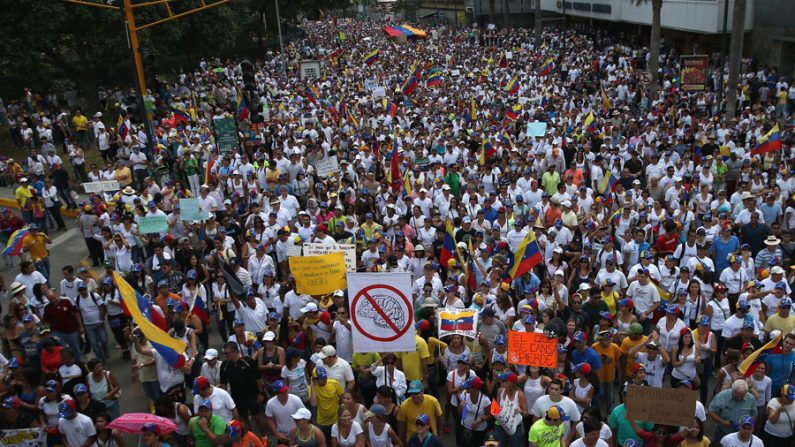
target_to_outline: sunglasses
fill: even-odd
[[[417,426],[425,426],[428,425],[424,423],[419,421],[416,421],[415,424]]]

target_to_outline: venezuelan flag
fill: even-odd
[[[485,165],[486,160],[490,159],[496,153],[496,149],[492,146],[490,141],[483,139],[481,145],[481,152],[479,162],[480,166]]]
[[[418,82],[417,78],[413,72],[406,80],[401,87],[401,91],[403,95],[408,96],[412,94],[417,87]]]
[[[318,97],[317,93],[314,88],[310,87],[307,87],[305,91],[305,95],[308,101],[309,100],[313,105],[317,105]]]
[[[608,169],[599,185],[599,193],[605,196],[614,191],[617,181],[611,170]]]
[[[391,101],[385,98],[383,100],[383,105],[384,111],[386,111],[391,117],[395,117],[397,110],[397,105],[395,104]]]
[[[237,100],[237,115],[238,121],[243,121],[248,119],[250,113],[243,95],[242,92],[238,91]]]
[[[446,225],[446,229],[441,249],[439,260],[442,266],[445,268],[447,267],[447,262],[451,259],[455,259],[457,251],[453,230],[452,222],[447,218]]]
[[[187,347],[183,341],[170,336],[146,317],[141,310],[149,308],[151,317],[151,307],[145,299],[135,292],[135,291],[124,279],[121,275],[114,271],[113,277],[123,302],[126,306],[135,322],[141,329],[143,333],[150,342],[155,350],[166,360],[168,364],[177,369],[184,366],[185,360],[184,353]]]
[[[127,136],[129,132],[129,130],[126,124],[126,122],[121,114],[120,114],[118,119],[117,126],[118,132],[123,141]]]
[[[508,94],[512,95],[517,93],[519,89],[519,86],[518,77],[513,77],[510,82],[506,85],[505,90]]]
[[[210,158],[207,163],[206,170],[205,168],[204,184],[209,184],[210,181],[212,176],[211,173],[214,163],[214,159]]]
[[[499,137],[501,143],[513,149],[514,145],[509,133],[507,131],[503,131]]]
[[[380,49],[376,49],[374,50],[364,57],[363,61],[366,65],[370,65],[379,60],[380,54]]]
[[[543,257],[535,237],[534,232],[531,229],[520,244],[514,256],[508,269],[508,274],[511,279],[516,278],[531,270],[537,265],[542,262]]]
[[[554,60],[553,58],[548,58],[540,68],[539,71],[539,76],[545,76],[549,74],[554,68],[555,67]]]
[[[771,340],[760,348],[755,351],[743,360],[737,369],[746,377],[750,377],[759,365],[765,362],[767,356],[774,354],[781,354],[783,351],[781,344],[783,338],[783,334],[779,334],[777,337]]]
[[[411,186],[410,178],[409,173],[411,172],[407,169],[405,173],[403,178],[402,197],[403,198],[411,196],[412,191]]]
[[[428,76],[426,83],[427,87],[434,87],[441,86],[442,84],[442,80],[443,80],[441,71],[436,71]]]
[[[444,331],[469,331],[474,330],[475,318],[475,310],[467,312],[461,312],[454,314],[444,311],[440,311],[439,316],[439,328]]]
[[[503,51],[500,56],[498,60],[498,66],[501,68],[507,68],[508,66],[508,61],[506,57],[505,52]]]
[[[593,112],[590,112],[588,116],[586,118],[584,122],[584,129],[589,130],[591,130],[591,124],[592,124],[594,120],[594,116]]]
[[[469,238],[468,243],[468,260],[465,266],[466,283],[469,291],[474,292],[477,288],[475,277],[475,270],[477,267],[474,263],[474,256],[475,252],[473,248],[472,239],[473,238]]]
[[[357,130],[359,127],[359,123],[352,111],[348,110],[347,113],[347,119]]]
[[[19,256],[23,247],[24,242],[27,237],[32,236],[28,228],[22,228],[15,231],[11,234],[4,250],[3,251],[3,255],[10,256]]]
[[[471,123],[475,123],[477,119],[477,112],[476,103],[474,98],[471,99],[470,113],[468,122],[471,124]]]
[[[510,120],[511,121],[515,121],[518,117],[518,116],[521,111],[522,107],[519,103],[505,110],[505,112],[506,118]]]
[[[190,121],[190,115],[185,108],[180,105],[176,105],[173,107],[174,115],[176,121],[186,124]]]
[[[602,109],[605,114],[612,106],[611,101],[607,95],[604,89],[601,89],[602,105]]]
[[[396,141],[392,143],[393,146],[391,151],[390,168],[387,177],[391,185],[394,193],[400,188],[401,175],[400,174],[400,160],[398,154],[398,145]]]
[[[760,143],[751,152],[751,156],[759,155],[770,152],[781,150],[782,146],[780,135],[779,125],[775,124],[767,134],[760,138]]]
[[[199,317],[202,322],[205,326],[209,324],[209,313],[204,299],[197,294],[194,299],[193,303],[191,304],[190,313]]]
[[[617,226],[620,220],[622,210],[620,209],[616,211],[611,215],[609,220],[612,226]]]

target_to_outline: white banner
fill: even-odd
[[[83,183],[82,185],[86,193],[95,193],[107,191],[116,191],[121,189],[118,181],[114,180],[109,180],[107,181],[100,181]]]
[[[0,433],[0,446],[31,447],[44,447],[46,444],[46,437],[44,428],[30,428],[26,429],[20,429],[2,430]]]
[[[439,338],[456,334],[464,336],[472,339],[476,338],[477,330],[478,312],[473,309],[441,308],[437,314],[439,334]]]
[[[304,256],[314,256],[340,252],[344,253],[346,268],[347,272],[354,272],[357,270],[356,255],[356,249],[354,244],[335,244],[313,243],[304,243],[303,246],[304,251],[303,252]]]
[[[522,421],[521,413],[517,413],[515,404],[510,400],[506,405],[502,406],[499,413],[496,417],[504,431],[510,436],[514,434],[518,426]]]
[[[410,273],[347,273],[347,279],[354,352],[415,352],[416,346]]]
[[[302,245],[298,244],[291,244],[293,245],[288,245],[286,248],[287,257],[302,256]]]
[[[318,176],[323,177],[336,172],[339,171],[339,165],[338,160],[336,156],[331,156],[317,161],[315,166],[316,170]]]

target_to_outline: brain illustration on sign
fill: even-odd
[[[395,297],[387,295],[372,295],[372,301],[364,300],[357,310],[357,316],[362,318],[371,319],[376,326],[385,329],[389,329],[392,327],[377,310],[373,307],[372,302],[376,303],[387,317],[398,327],[402,327],[406,325],[408,317],[400,303]]]

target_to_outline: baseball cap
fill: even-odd
[[[553,405],[547,410],[546,415],[547,420],[558,420],[565,421],[569,420],[569,416],[565,412],[561,406],[557,405]]]
[[[677,387],[684,386],[690,389],[692,389],[693,385],[689,380],[683,380],[682,382],[681,380],[677,386]]]
[[[469,362],[469,356],[466,354],[462,354],[457,358],[456,363],[465,363],[465,364]]]
[[[573,342],[578,343],[584,342],[585,338],[585,335],[583,331],[578,330],[574,333],[573,338],[572,337]]]
[[[333,346],[329,345],[325,345],[321,350],[319,354],[319,358],[321,359],[325,359],[329,357],[336,356],[337,354],[336,350]]]
[[[710,324],[710,317],[706,315],[702,315],[700,319],[700,326],[709,326]]]
[[[642,363],[635,363],[635,365],[633,365],[632,370],[633,374],[637,372],[642,369],[645,371],[645,365]]]
[[[200,401],[199,408],[199,409],[204,408],[209,409],[207,410],[212,410],[213,408],[212,402],[208,399],[207,399]]]
[[[271,331],[266,331],[262,336],[262,340],[265,341],[274,341],[276,337],[275,333]]]
[[[309,410],[305,408],[301,408],[295,412],[295,413],[291,415],[294,420],[310,420],[312,416],[310,410]]]
[[[795,385],[787,384],[786,384],[782,387],[781,391],[781,395],[786,397],[787,399],[791,401],[795,400]]]
[[[779,303],[779,307],[791,307],[792,305],[792,301],[790,298],[786,297],[783,297]]]
[[[743,415],[739,420],[738,426],[740,427],[749,426],[753,427],[753,418],[749,415]]]
[[[314,376],[318,379],[324,379],[328,378],[328,374],[326,369],[322,366],[316,366],[314,372]]]
[[[207,389],[210,385],[209,380],[203,376],[199,376],[194,379],[193,386],[193,394],[199,394],[200,391]]]
[[[49,392],[56,391],[58,386],[58,382],[55,379],[51,379],[46,382],[45,389],[45,391]]]
[[[518,378],[517,374],[512,371],[508,371],[503,373],[498,376],[500,380],[509,382],[513,383],[517,383]]]
[[[421,393],[424,390],[422,382],[418,380],[414,380],[412,381],[411,381],[407,389],[406,394],[408,395]]]
[[[472,376],[474,377],[470,378],[462,383],[462,388],[467,389],[479,389],[482,385],[482,380],[477,376]]]
[[[218,358],[219,353],[216,349],[212,348],[206,350],[204,357],[205,360],[212,360]]]
[[[415,424],[420,425],[428,425],[429,423],[429,416],[424,413],[420,413],[415,420]]]
[[[571,370],[574,372],[582,372],[585,374],[589,374],[592,372],[592,368],[590,364],[584,362],[579,364],[578,364]]]
[[[383,416],[387,413],[384,406],[379,404],[373,404],[370,408],[365,414],[366,418],[372,417],[376,415]],[[311,412],[310,415],[311,417]]]
[[[317,304],[313,302],[309,302],[304,306],[300,309],[301,313],[317,312],[318,308]]]
[[[75,413],[76,409],[76,405],[74,400],[66,400],[60,403],[58,407],[59,413],[59,417],[66,418],[71,417]],[[4,404],[5,407],[5,401]]]
[[[278,393],[287,392],[289,388],[282,380],[275,380],[277,381],[272,382],[271,386],[272,390],[274,393]]]
[[[75,385],[73,389],[74,396],[77,396],[88,392],[88,387],[84,384],[80,383],[76,385]]]

